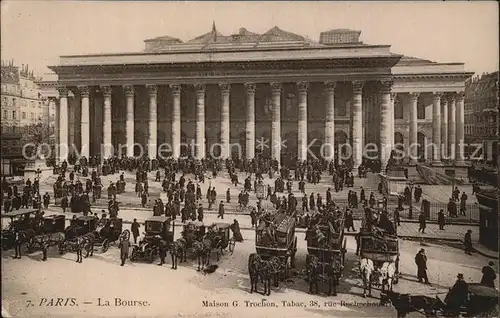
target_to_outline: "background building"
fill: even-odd
[[[465,137],[466,143],[483,143],[483,157],[491,163],[495,163],[498,150],[498,141],[499,135],[498,118],[499,114],[498,103],[498,89],[499,71],[491,73],[476,76],[466,81],[465,94]]]
[[[38,126],[54,127],[55,119],[55,107],[51,110],[49,106],[49,100],[44,97],[37,83],[42,79],[35,76],[34,71],[29,69],[28,65],[15,66],[13,61],[2,61],[1,68],[1,130],[2,134],[1,143],[2,175],[16,175],[21,174],[25,161],[22,155],[22,149],[25,142],[29,140],[34,132],[33,127]],[[52,135],[55,131],[53,127],[50,132]]]

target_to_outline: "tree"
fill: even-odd
[[[47,124],[40,121],[34,124],[30,124],[24,127],[24,132],[22,140],[24,147],[24,154],[27,158],[38,159],[42,157],[47,159],[50,157],[56,156],[55,155],[54,139],[50,137],[54,135],[54,129]]]

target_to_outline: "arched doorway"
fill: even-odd
[[[404,151],[404,137],[402,133],[400,132],[395,132],[394,135],[394,145],[395,149],[397,149],[401,151]]]
[[[417,134],[417,157],[419,162],[424,162],[426,159],[426,137],[423,133],[419,132]]]

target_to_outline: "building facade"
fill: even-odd
[[[55,104],[50,109],[47,98],[46,99],[38,85],[40,78],[35,77],[34,71],[29,69],[28,65],[16,66],[13,61],[2,61],[1,70],[1,105],[0,109],[2,138],[1,145],[2,175],[12,175],[21,174],[25,163],[25,159],[22,154],[22,149],[25,143],[29,139],[30,127],[37,125],[41,122],[49,126],[53,127],[52,133],[54,133],[55,117]]]
[[[99,154],[106,158],[117,153],[117,145],[124,145],[122,154],[137,155],[136,143],[142,145],[152,159],[158,155],[157,146],[165,142],[172,146],[166,152],[174,157],[182,156],[185,143],[195,140],[195,157],[201,158],[214,147],[224,159],[235,151],[231,144],[240,144],[243,156],[251,158],[261,151],[279,161],[284,157],[305,160],[308,155],[321,153],[331,158],[337,149],[322,145],[351,144],[354,166],[358,167],[362,160],[362,148],[369,142],[379,146],[382,165],[387,163],[391,149],[399,142],[414,156],[421,152],[422,158],[440,166],[449,159],[462,158],[457,142],[464,139],[464,81],[473,74],[465,72],[463,63],[438,63],[391,53],[389,45],[367,45],[358,40],[362,32],[344,29],[321,32],[319,42],[274,27],[261,35],[242,28],[235,34],[226,36],[217,31],[214,25],[211,31],[186,42],[167,36],[146,40],[144,52],[71,56],[61,56],[59,65],[49,67],[58,75],[58,135],[60,144],[74,144],[86,157]],[[408,147],[416,142],[442,144],[431,151],[425,151],[424,147]],[[61,150],[60,159],[65,159],[69,152]]]
[[[483,144],[482,158],[493,163],[496,162],[496,157],[498,153],[499,125],[498,122],[499,118],[499,93],[498,89],[499,71],[471,78],[466,82],[465,93],[465,139],[467,144]],[[474,151],[472,146],[469,152]]]

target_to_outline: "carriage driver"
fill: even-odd
[[[468,299],[468,284],[464,280],[463,274],[459,273],[457,276],[457,280],[454,285],[450,290],[447,299],[448,299],[447,304],[448,308],[450,309],[452,313],[459,313],[461,306],[463,306]]]

